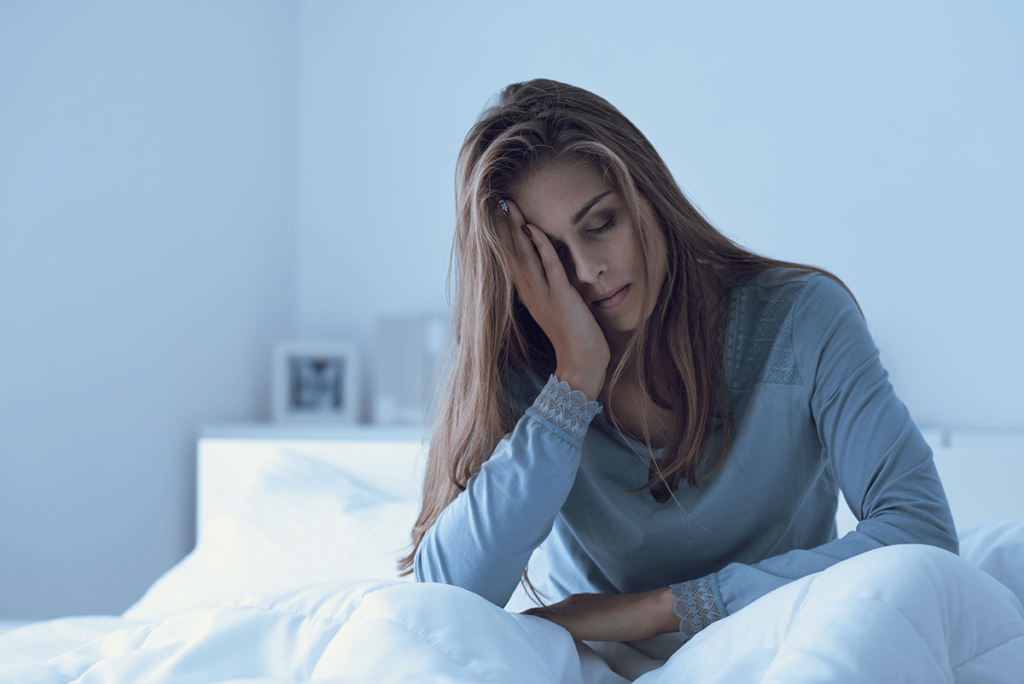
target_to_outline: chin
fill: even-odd
[[[616,337],[620,337],[632,335],[638,327],[627,322],[615,322],[609,321],[604,323],[599,323],[602,330],[607,338]]]

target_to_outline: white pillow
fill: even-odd
[[[395,499],[360,482],[338,468],[305,456],[284,451],[275,455],[238,510],[212,519],[194,550],[150,587],[144,596],[122,615],[127,618],[155,621],[194,608],[215,605],[241,597],[310,583],[346,579],[399,579],[396,563],[410,545],[410,532],[419,509],[416,501]]]

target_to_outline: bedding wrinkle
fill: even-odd
[[[373,681],[373,676],[382,677],[381,660],[367,660],[365,653],[380,652],[380,644],[387,644],[412,663],[388,662],[386,681],[418,681],[423,672],[459,673],[452,681],[527,682],[582,684],[578,658],[570,635],[556,625],[535,617],[508,613],[470,592],[440,584],[401,584],[367,596],[341,629],[318,665],[313,678],[354,677],[356,681]]]
[[[415,625],[410,624],[399,616],[395,615],[374,615],[372,616],[355,616],[344,629],[350,627],[357,632],[352,638],[361,641],[359,634],[367,629],[377,632],[370,623],[377,621],[389,623],[403,630],[408,634],[423,642],[458,666],[470,671],[482,681],[493,682],[500,682],[491,672],[487,672],[481,669],[481,664],[460,654],[444,643]],[[417,669],[423,666],[422,662],[417,664]],[[349,659],[345,657],[344,662],[349,663]]]
[[[952,667],[955,681],[970,684],[988,683],[995,684],[1017,684],[991,677],[986,661],[990,660],[1003,661],[1008,660],[1020,663],[1024,653],[1024,632],[1006,637],[1005,641],[994,644],[988,649],[978,653],[976,657]]]
[[[971,564],[948,551],[925,545],[896,545],[870,551],[789,584],[757,600],[746,609],[710,626],[672,656],[660,670],[637,680],[637,684],[666,684],[679,681],[808,684],[815,683],[852,684],[870,681],[904,681],[1009,684],[1019,683],[1024,654],[1024,612],[1006,589]]]
[[[858,684],[896,680],[979,684],[1018,684],[1024,655],[1024,610],[1019,599],[995,578],[1019,576],[1024,558],[1024,520],[965,532],[965,559],[928,545],[881,546],[784,585],[702,631],[674,653],[659,646],[661,639],[597,647],[600,658],[575,644],[565,630],[542,619],[502,610],[472,592],[441,584],[356,580],[323,582],[236,599],[218,606],[192,609],[150,624],[132,624],[47,660],[7,664],[0,653],[0,682],[51,684],[109,682],[184,684],[250,679],[264,681],[342,681],[379,684],[419,681],[509,684],[622,684],[621,672],[639,684],[766,684]]]
[[[954,683],[947,664],[941,661],[913,624],[897,610],[881,601],[860,597],[846,597],[834,600],[826,606],[808,611],[787,635],[765,672],[761,681],[765,684],[801,683],[909,681],[935,683]],[[885,639],[871,638],[872,630],[879,630],[884,625]],[[837,646],[843,638],[853,641],[854,647],[842,649]]]

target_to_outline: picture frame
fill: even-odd
[[[358,345],[346,342],[285,342],[277,345],[274,351],[272,381],[272,413],[274,422],[293,423],[332,423],[349,424],[357,422],[361,405],[359,394],[360,362]]]

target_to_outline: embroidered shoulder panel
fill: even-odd
[[[794,306],[805,284],[802,280],[769,288],[753,285],[737,287],[731,294],[724,348],[724,367],[727,386],[732,389],[748,389],[759,383],[789,384],[798,385],[803,383],[796,361],[793,340]]]

